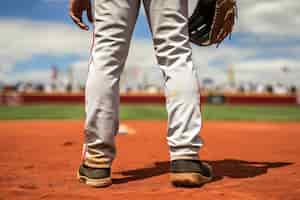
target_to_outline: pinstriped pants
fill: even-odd
[[[110,167],[115,156],[116,150],[114,136],[118,132],[119,118],[119,83],[121,74],[128,54],[131,37],[139,12],[141,0],[94,0],[94,14],[95,18],[94,27],[94,32],[95,38],[86,86],[86,109],[85,138],[83,162],[88,166],[97,168],[106,167]],[[195,67],[193,65],[191,57],[192,53],[189,42],[187,22],[188,9],[187,0],[143,0],[144,7],[151,30],[153,39],[153,43],[158,64],[163,74],[164,80],[164,87],[166,99],[166,105],[168,116],[168,127],[167,140],[170,150],[170,160],[185,159],[199,159],[198,154],[199,150],[202,145],[202,141],[199,136],[201,125],[201,118],[199,96],[199,89]]]

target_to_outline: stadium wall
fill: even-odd
[[[260,94],[262,95],[254,94],[229,94],[213,95],[205,94],[201,96],[201,103],[224,104],[239,104],[256,105],[260,104],[285,105],[299,105],[299,98],[295,95],[280,95]],[[48,103],[84,103],[84,95],[81,93],[76,94],[56,93],[52,94],[36,93],[13,93],[9,92],[11,93],[0,94],[0,104],[8,105],[21,104]],[[165,98],[163,94],[157,95],[153,95],[137,93],[135,94],[124,94],[120,97],[122,103],[137,104],[162,104],[165,102]]]

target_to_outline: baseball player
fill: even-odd
[[[164,78],[164,87],[166,99],[166,105],[168,116],[168,124],[167,141],[169,146],[170,160],[170,179],[172,184],[176,186],[199,186],[212,180],[212,171],[209,165],[200,161],[198,154],[200,148],[203,144],[199,135],[201,128],[201,118],[198,83],[195,66],[192,61],[192,51],[189,41],[188,18],[188,0],[137,0],[93,0],[93,3],[88,0],[70,0],[70,15],[74,22],[84,31],[90,28],[82,21],[82,15],[85,10],[88,18],[94,25],[94,41],[86,86],[86,108],[85,137],[83,152],[83,160],[78,172],[78,179],[88,185],[96,187],[104,187],[112,184],[111,175],[111,166],[116,155],[115,135],[118,131],[119,121],[119,88],[120,76],[128,54],[131,37],[138,16],[141,2],[143,3],[151,30],[156,57]]]

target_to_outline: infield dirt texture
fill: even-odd
[[[204,123],[202,135],[207,142],[201,153],[202,159],[206,160],[213,166],[216,176],[214,181],[200,188],[190,189],[174,188],[169,184],[168,175],[169,166],[168,159],[168,148],[165,141],[166,129],[166,121],[121,121],[126,125],[135,130],[135,134],[117,135],[118,154],[113,166],[113,186],[105,189],[95,189],[79,183],[76,179],[76,172],[80,163],[81,149],[83,138],[82,130],[84,121],[40,121],[0,121],[0,161],[0,200],[43,199],[62,200],[66,199],[79,200],[87,199],[112,200],[137,199],[141,200],[148,199],[162,199],[166,200],[189,199],[203,199],[207,200],[226,199],[250,200],[255,199],[269,200],[274,199],[295,200],[300,198],[300,164],[300,123],[276,122],[218,122],[210,121]]]

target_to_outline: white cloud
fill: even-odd
[[[28,20],[0,20],[1,34],[0,43],[2,48],[0,50],[0,71],[11,68],[18,62],[29,60],[36,55],[51,55],[55,56],[70,55],[78,55],[85,56],[88,52],[90,44],[89,40],[91,33],[82,31],[64,24],[45,22],[35,22]]]
[[[263,1],[253,0],[238,0],[239,8],[239,20],[235,31],[246,34],[239,42],[239,46],[232,46],[232,43],[227,42],[217,49],[215,47],[203,48],[194,47],[194,57],[195,63],[200,69],[200,77],[213,77],[216,81],[221,82],[226,81],[226,66],[231,65],[235,66],[237,79],[243,81],[274,81],[291,82],[300,84],[300,62],[299,54],[300,50],[299,38],[300,28],[300,1],[295,1],[267,0]],[[28,60],[37,55],[51,55],[55,56],[76,55],[79,60],[74,60],[73,67],[80,72],[78,76],[84,79],[87,70],[88,54],[89,54],[91,33],[81,31],[74,26],[52,22],[35,22],[27,20],[0,19],[1,33],[0,44],[2,48],[0,50],[0,76],[1,80],[7,79],[11,80],[24,77],[30,77],[39,76],[32,71],[29,74],[21,73],[15,76],[11,77],[14,73],[8,73],[15,67],[16,63]],[[125,70],[134,67],[147,68],[151,68],[155,70],[155,58],[151,40],[133,39]],[[283,75],[280,69],[283,66],[288,66],[292,71]],[[42,0],[46,2],[59,2],[56,0]]]
[[[300,75],[300,59],[268,58],[256,58],[256,56],[262,54],[264,50],[263,49],[249,48],[245,49],[236,47],[223,46],[219,48],[211,47],[201,48],[193,46],[193,59],[195,64],[198,69],[200,78],[212,77],[217,83],[222,83],[227,81],[227,67],[233,66],[235,70],[236,79],[241,82],[246,82],[253,81],[251,82],[273,83],[277,82],[290,83],[296,83],[300,85],[299,79]],[[154,53],[151,40],[133,40],[123,76],[126,76],[126,79],[133,80],[137,79],[135,74],[138,73],[140,78],[148,73],[148,80],[150,80],[154,83],[155,78],[162,78],[159,75],[160,71],[156,65]],[[82,77],[85,81],[87,70],[87,59],[84,59],[75,63],[72,65],[75,71],[77,71],[78,77]],[[283,67],[288,67],[290,72],[286,73],[281,72]],[[132,68],[137,68],[138,72]],[[147,72],[144,75],[143,71]]]
[[[237,31],[245,32],[249,32],[257,34],[263,34],[281,36],[298,36],[300,32],[300,18],[299,14],[300,10],[300,1],[292,0],[288,1],[276,0],[267,0],[263,1],[257,0],[242,0],[238,1],[239,9],[239,19],[237,29]]]
[[[44,70],[40,69],[42,70],[28,70],[21,72],[15,73],[1,74],[0,72],[0,79],[3,80],[8,83],[13,83],[17,81],[27,81],[40,82],[45,83],[50,82],[51,76],[52,71],[48,69]]]
[[[265,1],[257,0],[237,0],[239,15],[238,22],[236,28],[236,32],[242,32],[258,34],[263,34],[279,36],[298,36],[300,32],[300,1],[296,0],[283,1],[281,0],[263,0]],[[198,0],[189,0],[189,4],[190,10],[193,10],[197,1]]]

